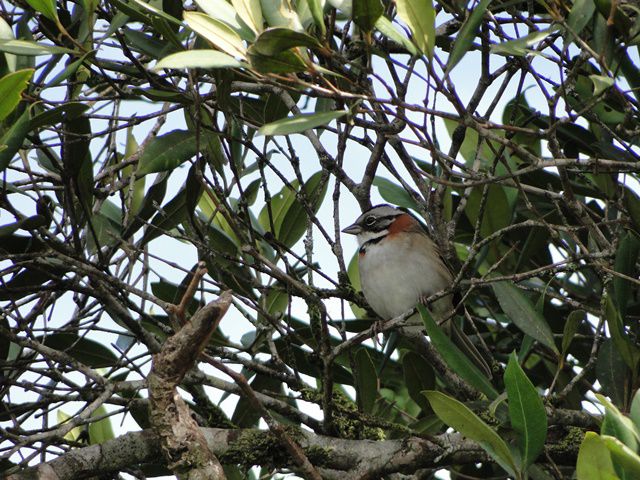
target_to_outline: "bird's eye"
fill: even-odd
[[[376,218],[373,216],[369,216],[365,218],[364,223],[365,225],[370,227],[374,225],[376,222]]]

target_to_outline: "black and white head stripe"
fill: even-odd
[[[389,233],[388,229],[397,217],[406,213],[405,211],[387,204],[382,204],[373,207],[361,214],[351,227],[349,227],[350,231],[346,230],[349,233],[356,233],[361,252],[364,252],[367,247],[380,241]]]
[[[404,210],[387,204],[380,204],[372,207],[366,211],[357,219],[355,223],[361,226],[363,230],[371,232],[380,232],[387,229],[397,217],[406,213]]]

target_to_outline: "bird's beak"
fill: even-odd
[[[355,223],[343,229],[342,232],[347,234],[356,235],[362,232],[362,228],[359,224]]]

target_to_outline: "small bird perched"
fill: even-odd
[[[451,286],[452,276],[439,253],[438,249],[421,222],[404,209],[382,204],[373,207],[366,211],[350,226],[342,230],[344,233],[356,235],[359,245],[359,269],[363,294],[374,311],[385,320],[393,318],[409,310],[435,293]],[[452,311],[452,299],[449,295],[436,300],[431,307],[432,311],[440,316]]]
[[[371,308],[383,319],[388,320],[408,311],[432,295],[449,287],[452,282],[452,275],[425,227],[418,219],[404,209],[385,204],[372,207],[363,213],[353,224],[342,230],[344,233],[356,235],[359,245],[359,269],[362,291]],[[452,322],[447,322],[446,327],[456,344],[484,370],[490,374],[490,370],[473,344]],[[449,294],[434,301],[429,307],[438,319],[444,319],[453,314],[453,295]]]

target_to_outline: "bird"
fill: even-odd
[[[441,254],[438,247],[431,237],[425,225],[406,209],[388,204],[380,204],[372,207],[365,211],[350,225],[341,231],[346,234],[355,235],[359,246],[358,263],[362,293],[373,311],[383,320],[388,320],[399,316],[411,310],[419,303],[424,304],[429,297],[450,287],[453,282],[453,276]],[[491,371],[473,344],[449,318],[454,316],[453,293],[449,293],[432,302],[429,307],[437,320],[445,322],[445,328],[456,344],[486,373]],[[416,314],[408,319],[408,325],[423,325]]]

